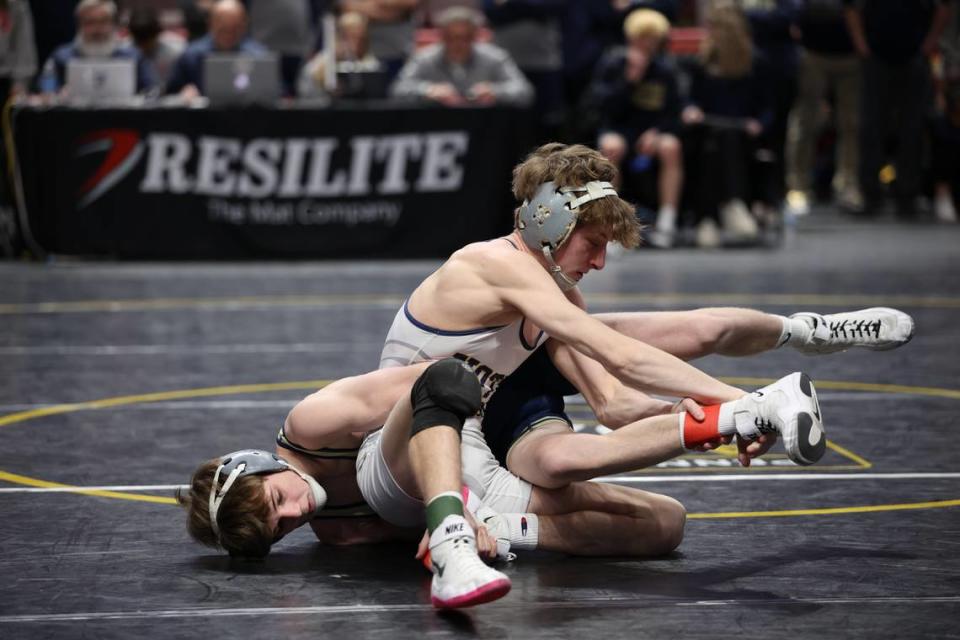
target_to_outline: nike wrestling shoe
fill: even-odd
[[[733,403],[733,413],[738,434],[748,439],[755,439],[761,435],[774,432],[782,437],[788,457],[798,465],[812,465],[822,458],[826,450],[826,438],[816,391],[810,378],[805,373],[795,372],[769,385],[742,397]]]
[[[431,534],[429,546],[433,575],[431,590],[432,604],[438,608],[457,608],[468,607],[496,600],[507,594],[511,588],[511,581],[507,576],[484,564],[477,552],[475,534],[463,516],[449,515]]]
[[[800,319],[807,323],[811,329],[809,337],[804,343],[793,345],[803,353],[812,355],[833,353],[855,347],[860,347],[880,351],[894,349],[909,342],[914,333],[914,322],[910,316],[896,309],[880,307],[827,315],[805,312],[791,315],[790,319]]]

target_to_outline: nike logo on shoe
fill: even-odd
[[[440,564],[434,561],[432,564],[434,570],[438,576],[442,578],[445,569],[445,565]]]

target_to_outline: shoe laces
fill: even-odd
[[[879,319],[875,320],[868,320],[864,319],[856,320],[844,319],[846,320],[833,321],[828,324],[831,331],[831,339],[837,339],[841,337],[846,339],[855,338],[863,338],[872,337],[876,339],[880,337],[881,322]]]
[[[754,418],[754,423],[760,433],[765,435],[766,434],[773,433],[777,431],[770,419],[758,416]]]
[[[467,536],[458,536],[451,541],[452,547],[451,556],[455,555],[458,556],[458,562],[468,562],[472,565],[477,564],[485,566],[479,556],[475,543],[471,537]]]

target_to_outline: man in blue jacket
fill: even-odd
[[[82,0],[75,9],[78,32],[74,41],[56,48],[46,62],[39,80],[40,93],[52,94],[57,93],[65,84],[67,67],[70,60],[78,58],[91,59],[135,59],[137,66],[137,92],[144,92],[156,84],[155,76],[149,66],[134,48],[122,43],[117,34],[117,6],[112,0]]]
[[[209,26],[207,35],[192,42],[175,64],[170,76],[167,87],[167,93],[178,93],[183,97],[189,99],[204,94],[204,60],[210,53],[241,53],[256,56],[266,55],[269,50],[247,36],[248,25],[246,9],[242,3],[237,0],[219,0],[211,9],[209,15]]]

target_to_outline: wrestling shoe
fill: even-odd
[[[825,454],[826,441],[818,399],[812,381],[805,373],[795,372],[765,387],[740,398],[733,403],[733,413],[738,434],[748,439],[755,439],[761,435],[774,432],[782,437],[788,457],[798,465],[813,465]]]
[[[791,315],[791,319],[802,319],[812,328],[810,337],[805,344],[793,345],[801,352],[807,354],[826,354],[857,347],[880,351],[894,349],[910,341],[914,333],[914,322],[910,316],[896,309],[881,307],[876,307],[857,311],[826,315],[804,312]]]
[[[431,587],[431,603],[438,608],[457,608],[468,607],[492,601],[505,595],[511,590],[511,581],[507,576],[487,566],[477,554],[475,533],[462,516],[450,515],[435,529],[430,538],[430,551],[433,576]]]

